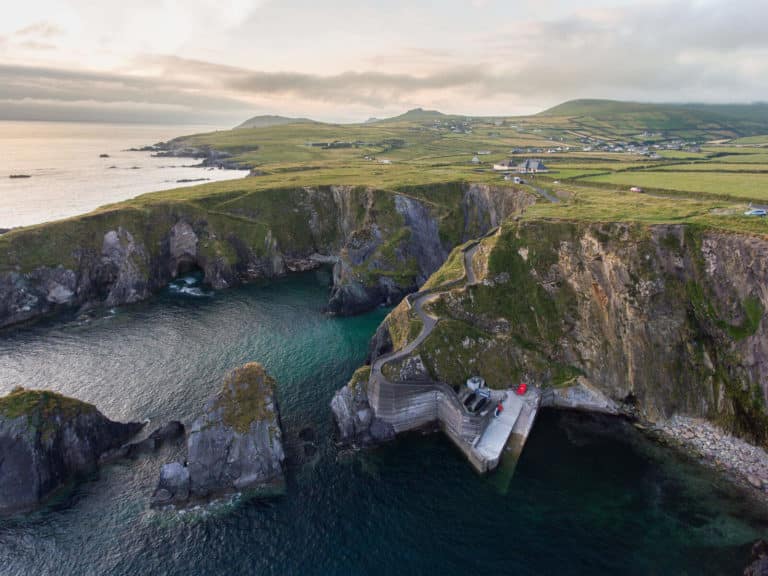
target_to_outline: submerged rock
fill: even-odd
[[[144,423],[121,423],[110,420],[101,414],[93,405],[49,391],[19,389],[0,399],[0,514],[32,509],[58,488],[77,477],[95,470],[102,454],[121,445],[143,427]]]
[[[172,503],[184,503],[190,499],[198,500],[229,493],[246,492],[255,495],[267,495],[284,490],[283,462],[285,458],[275,392],[275,382],[259,363],[249,363],[227,374],[221,391],[209,401],[203,414],[191,425],[187,439],[187,467],[175,463],[167,465],[162,469],[159,483],[152,499],[152,506],[161,506]]]

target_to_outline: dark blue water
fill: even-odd
[[[290,463],[288,495],[271,501],[242,503],[179,515],[148,511],[147,504],[161,463],[174,456],[170,453],[108,467],[31,517],[0,520],[0,574],[139,574],[143,575],[330,574],[638,574],[740,574],[752,540],[767,534],[767,512],[703,468],[653,443],[620,420],[548,411],[541,415],[506,492],[499,489],[498,477],[479,478],[451,445],[439,435],[412,435],[377,450],[358,454],[341,453],[330,439],[333,428],[327,402],[365,357],[368,340],[386,311],[345,319],[323,315],[329,277],[323,272],[211,295],[170,290],[150,303],[116,311],[85,324],[55,322],[0,334],[0,394],[17,385],[51,388],[93,402],[112,418],[165,420],[194,418],[226,370],[250,360],[260,360],[279,381],[279,395]],[[316,453],[308,454],[298,434],[306,426],[316,431]]]

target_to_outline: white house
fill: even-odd
[[[514,171],[520,173],[534,174],[535,173],[544,173],[548,172],[548,169],[542,161],[538,159],[528,159],[521,163],[517,164],[514,159],[508,159],[494,164],[492,169],[499,171]]]
[[[516,168],[517,173],[544,173],[549,172],[547,168],[541,160],[537,159],[527,159],[526,161],[520,164]]]

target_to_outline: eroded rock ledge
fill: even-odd
[[[0,514],[27,510],[36,506],[57,489],[69,482],[95,470],[101,455],[120,446],[143,427],[144,423],[121,423],[110,420],[101,414],[93,405],[47,391],[19,389],[0,399]]]
[[[152,506],[184,505],[218,496],[235,493],[262,496],[277,494],[284,491],[283,463],[285,458],[277,402],[275,396],[275,382],[259,363],[249,363],[227,374],[221,390],[207,403],[203,414],[192,423],[187,436],[187,463],[173,462],[162,467],[158,484],[151,501]]]

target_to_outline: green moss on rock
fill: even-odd
[[[44,390],[35,390],[18,387],[5,396],[0,398],[0,414],[8,418],[16,418],[24,415],[29,419],[43,422],[56,416],[68,419],[86,413],[96,413],[96,407],[91,404],[74,399],[55,392]]]
[[[270,417],[273,412],[268,408],[273,401],[275,388],[275,380],[268,375],[261,364],[253,362],[235,369],[226,376],[222,391],[214,404],[214,409],[223,409],[222,420],[224,424],[243,434],[248,432],[253,422]]]
[[[368,365],[359,368],[354,372],[348,384],[353,391],[357,391],[361,387],[366,387],[369,380],[371,369],[372,368]]]

